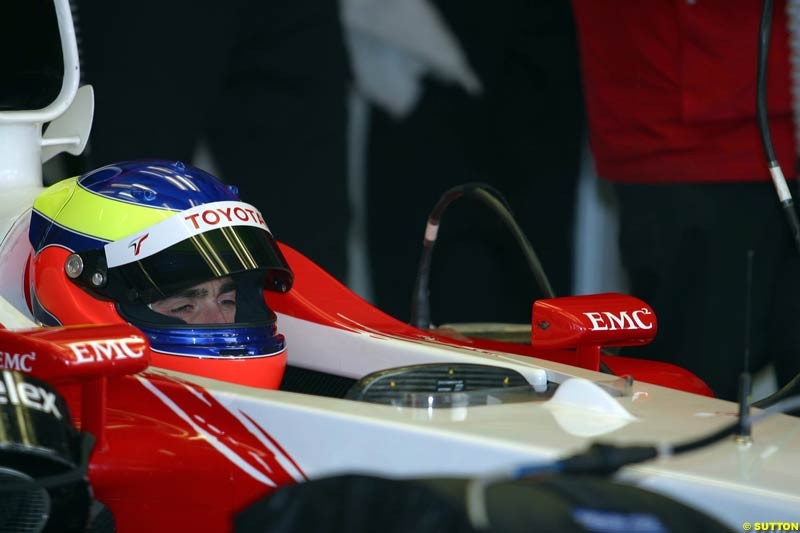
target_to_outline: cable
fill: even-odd
[[[673,445],[666,444],[657,446],[632,446],[620,447],[599,443],[594,444],[586,451],[560,461],[563,463],[567,462],[574,473],[612,473],[622,467],[658,457],[665,457],[683,454],[715,443],[727,437],[736,434],[742,422],[738,420],[710,434],[696,439]],[[800,394],[783,400],[757,414],[749,418],[752,425],[774,414],[787,412],[800,408]],[[569,471],[562,466],[563,471]],[[584,469],[579,472],[575,469]],[[590,461],[593,457],[595,462]]]
[[[768,123],[766,94],[767,88],[767,67],[771,34],[771,28],[773,5],[773,0],[763,0],[760,23],[758,47],[756,108],[759,131],[763,148],[769,165],[778,164],[773,147]]]
[[[793,203],[792,197],[776,157],[771,138],[768,122],[768,114],[766,93],[767,89],[767,69],[771,31],[773,0],[763,0],[759,32],[757,74],[756,108],[758,125],[763,149],[768,163],[768,167],[781,204],[784,210],[796,247],[800,250],[800,225]],[[767,407],[800,389],[800,372],[780,390],[770,396],[752,404],[757,407]]]
[[[762,11],[759,30],[756,99],[756,111],[758,124],[762,145],[767,161],[769,171],[797,249],[800,251],[800,224],[794,207],[793,200],[784,176],[774,151],[768,123],[767,96],[767,69],[771,31],[771,25],[773,6],[772,0],[763,0]]]
[[[753,402],[752,406],[765,409],[770,407],[776,404],[780,401],[791,396],[800,394],[800,373],[799,373],[778,391],[760,400]],[[800,412],[792,413],[796,416],[800,416]]]
[[[479,199],[494,210],[509,229],[521,248],[526,261],[536,280],[540,290],[546,298],[554,298],[555,294],[535,251],[516,221],[504,196],[492,186],[482,183],[468,183],[448,189],[440,198],[429,215],[425,231],[421,256],[412,296],[411,309],[411,324],[421,329],[428,329],[431,324],[429,294],[429,282],[433,251],[443,213],[452,202],[463,196],[471,196]]]
[[[782,400],[764,410],[756,415],[752,416],[751,420],[753,424],[757,423],[773,414],[780,413],[786,413],[800,409],[800,395],[796,395]]]
[[[623,467],[659,458],[664,458],[682,454],[711,445],[737,433],[742,422],[738,420],[708,435],[674,445],[670,444],[635,446],[617,446],[612,444],[594,443],[585,451],[551,463],[531,465],[503,471],[481,478],[473,479],[466,486],[466,503],[468,516],[475,529],[488,529],[490,525],[485,493],[487,488],[496,483],[559,473],[578,475],[611,475]],[[800,409],[800,394],[783,400],[750,418],[750,422],[754,425],[772,415]]]

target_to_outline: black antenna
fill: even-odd
[[[768,121],[766,90],[767,90],[767,68],[771,30],[771,25],[773,6],[772,0],[764,0],[763,4],[759,31],[758,52],[756,104],[757,118],[760,135],[770,174],[798,251],[800,251],[800,225],[794,206],[792,196],[774,151]]]
[[[744,444],[748,444],[752,442],[751,433],[750,410],[750,393],[752,378],[750,371],[750,357],[752,310],[752,276],[754,252],[751,248],[747,253],[746,287],[745,306],[744,343],[744,360],[743,371],[739,377],[739,420],[736,435],[737,441]]]

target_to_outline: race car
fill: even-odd
[[[0,208],[0,323],[2,382],[0,404],[16,408],[3,419],[6,428],[25,428],[0,433],[0,464],[13,478],[48,488],[52,530],[83,527],[92,511],[65,503],[58,490],[75,483],[92,489],[84,499],[100,501],[121,531],[230,531],[239,512],[281,487],[354,472],[400,479],[454,476],[490,483],[550,465],[585,450],[624,450],[625,461],[598,464],[607,475],[620,469],[617,479],[688,504],[736,530],[745,522],[797,522],[800,505],[798,474],[787,466],[800,462],[799,422],[780,413],[756,424],[751,437],[736,404],[711,398],[709,389],[692,374],[671,365],[604,354],[602,348],[650,342],[658,329],[655,314],[645,302],[619,293],[532,301],[531,329],[525,342],[458,336],[401,323],[362,300],[297,251],[274,240],[261,213],[198,169],[177,161],[119,163],[43,190],[41,163],[63,148],[79,154],[88,139],[92,110],[91,87],[79,88],[77,50],[67,1],[53,0],[63,52],[63,79],[56,99],[37,109],[0,110],[0,170],[5,201]],[[217,280],[244,270],[226,270],[230,257],[260,273],[258,334],[245,335],[246,324],[193,328],[154,315],[163,299],[146,296],[159,286],[167,298],[186,282],[147,258],[169,258],[173,266],[185,260],[179,245],[189,238],[222,243]],[[147,190],[162,196],[166,182],[213,193],[191,206],[178,194],[174,206],[155,212]],[[82,227],[92,204],[113,207],[107,224]],[[50,438],[53,425],[80,428],[64,430],[73,444],[57,447]],[[139,189],[119,179],[133,173],[157,180]],[[237,346],[211,346],[222,330],[230,332]],[[136,219],[126,209],[144,218],[141,226],[116,228],[114,221]],[[634,443],[648,449],[637,461],[627,459]],[[75,444],[78,435],[92,435],[93,446]],[[259,338],[258,348],[247,351],[253,335]],[[22,423],[42,415],[49,423]],[[136,278],[142,285],[114,284]],[[183,313],[181,305],[167,307],[168,312]]]

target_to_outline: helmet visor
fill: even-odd
[[[253,226],[227,226],[198,233],[138,260],[107,268],[103,250],[96,250],[80,253],[84,263],[81,274],[75,281],[101,295],[121,303],[148,303],[170,297],[196,284],[236,273],[259,270],[265,272],[264,289],[285,292],[291,287],[293,275],[271,234],[262,228]]]

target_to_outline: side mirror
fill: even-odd
[[[91,85],[83,85],[78,91],[72,103],[64,113],[49,124],[42,137],[41,162],[46,162],[60,153],[65,152],[75,155],[81,154],[87,144],[92,124],[94,112],[94,93]]]
[[[92,434],[96,437],[97,449],[101,449],[105,441],[107,382],[109,377],[133,374],[144,370],[149,366],[151,354],[148,340],[138,329],[126,324],[96,325],[10,330],[0,329],[0,343],[3,347],[0,359],[0,367],[29,374],[51,385],[78,384],[81,390],[81,430]]]
[[[561,349],[576,348],[579,366],[595,370],[599,369],[601,347],[610,347],[644,345],[652,341],[657,333],[657,322],[655,314],[651,307],[641,300],[627,295],[612,293],[537,300],[533,305],[531,338],[532,346],[542,349]]]

